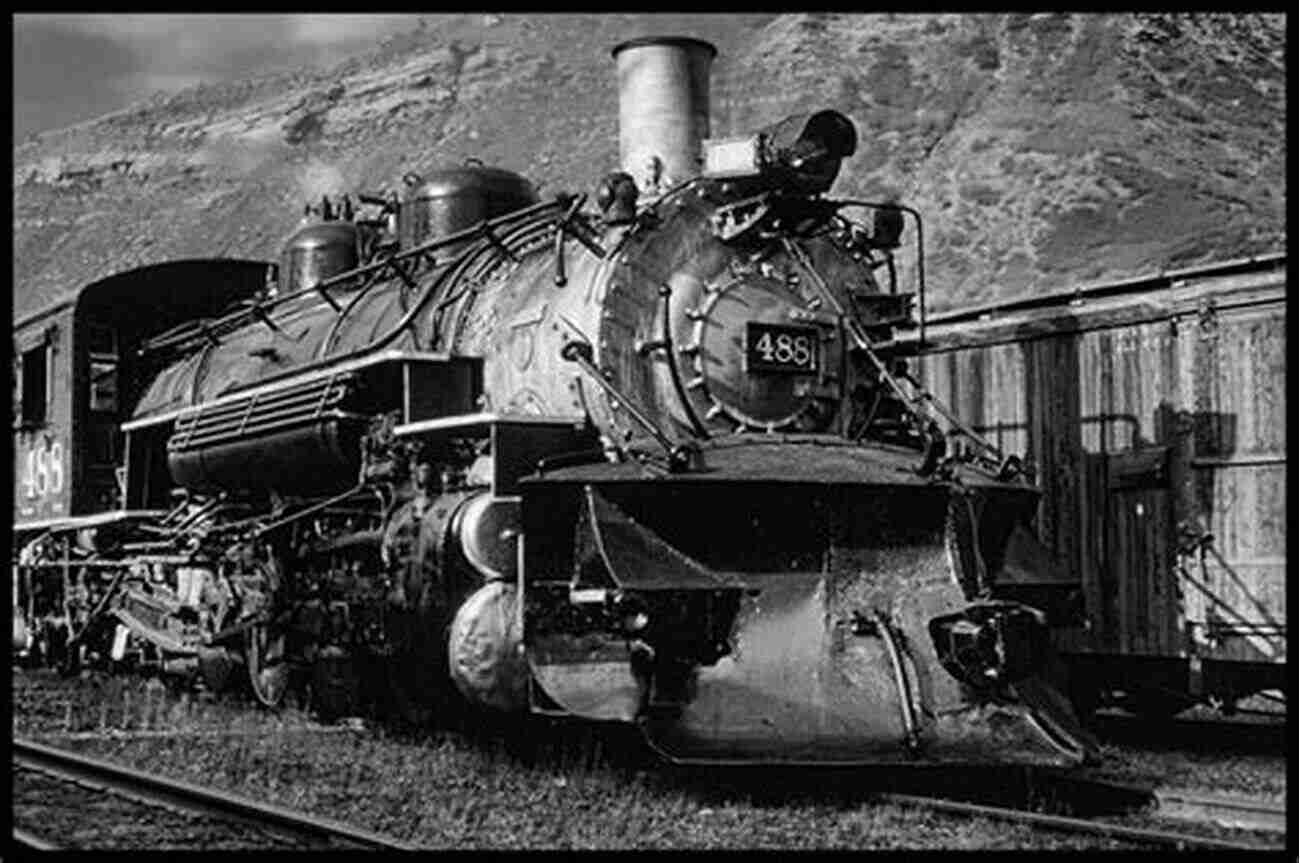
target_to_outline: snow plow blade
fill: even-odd
[[[941,517],[890,531],[883,515],[826,555],[823,571],[725,572],[689,557],[588,485],[583,492],[575,549],[575,575],[564,597],[532,601],[527,651],[534,682],[545,708],[591,719],[634,722],[659,754],[673,762],[709,764],[861,765],[878,764],[1011,764],[1073,766],[1095,758],[1095,744],[1076,722],[1067,703],[1042,676],[1050,653],[1045,615],[1031,607],[970,589],[960,573],[961,520]]]

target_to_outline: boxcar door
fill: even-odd
[[[1119,628],[1119,650],[1129,655],[1179,656],[1184,652],[1181,604],[1175,565],[1176,546],[1174,504],[1170,478],[1170,447],[1150,447],[1110,455],[1107,461],[1107,548],[1114,595],[1113,618]]]

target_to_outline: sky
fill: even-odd
[[[309,65],[329,66],[358,51],[364,50],[398,29],[417,24],[417,15],[225,14],[18,14],[13,17],[14,143],[36,132],[67,126],[125,108],[159,91],[173,92],[200,82],[236,80],[278,70]]]

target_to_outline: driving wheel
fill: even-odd
[[[266,622],[259,622],[245,632],[245,656],[251,688],[258,701],[268,708],[276,709],[281,706],[288,688],[289,668],[285,655],[285,637],[282,631],[278,631]]]

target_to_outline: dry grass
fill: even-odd
[[[862,772],[776,773],[675,770],[653,762],[626,729],[540,722],[512,729],[464,728],[457,731],[406,731],[383,725],[323,726],[295,709],[269,715],[241,701],[197,698],[138,680],[89,679],[51,692],[15,676],[14,733],[57,737],[53,742],[124,763],[336,818],[430,848],[511,849],[1043,849],[1124,848],[1123,843],[1044,832],[992,820],[948,816],[877,802],[870,795],[885,774]],[[1122,751],[1120,758],[1130,771],[1156,770],[1161,761]],[[1279,774],[1286,769],[1281,756],[1273,755]]]
[[[595,765],[578,744],[554,744],[531,763],[501,746],[485,746],[449,736],[406,739],[385,733],[323,736],[283,731],[259,737],[241,735],[218,747],[208,738],[84,741],[77,746],[143,768],[160,769],[177,776],[340,819],[432,848],[510,849],[935,848],[1043,848],[1098,847],[1095,843],[977,819],[950,818],[834,793],[781,795],[756,794],[681,781],[671,773]]]
[[[538,723],[503,734],[490,729],[414,733],[371,724],[352,729],[320,725],[295,709],[274,716],[239,701],[198,698],[140,680],[88,678],[73,685],[48,678],[15,677],[14,733],[49,737],[56,743],[127,764],[337,818],[431,848],[516,849],[596,849],[1051,848],[1099,847],[1096,841],[1048,834],[981,819],[954,818],[871,801],[860,775],[804,781],[762,773],[728,781],[701,771],[676,771],[650,761],[625,729]]]

